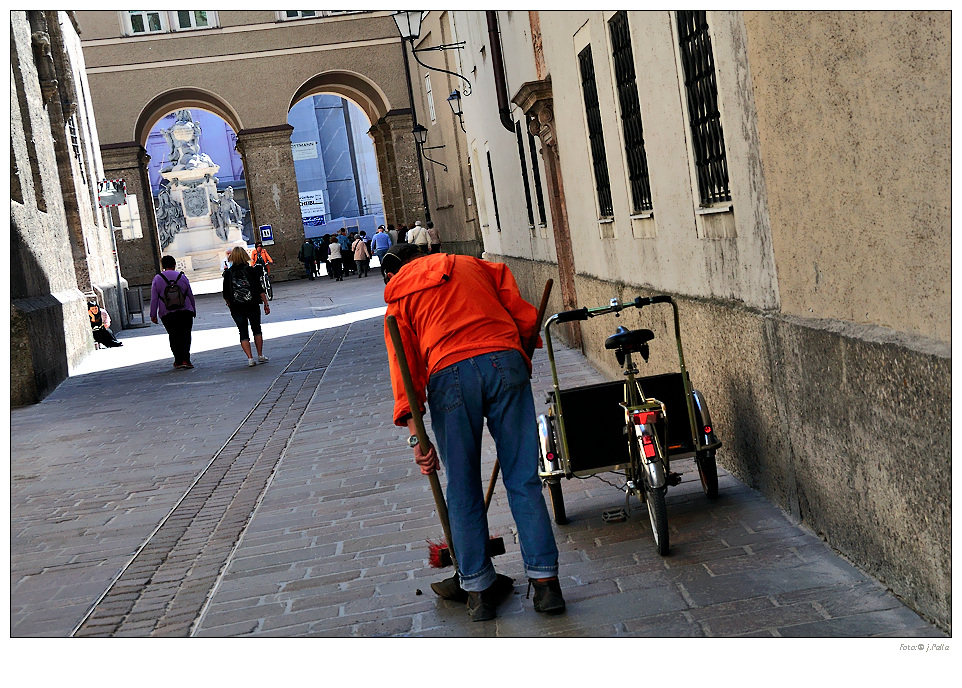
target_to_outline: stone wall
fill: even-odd
[[[951,363],[948,345],[876,327],[825,320],[806,319],[755,310],[730,303],[675,297],[679,307],[685,361],[694,386],[705,394],[722,448],[717,455],[719,463],[768,497],[867,572],[889,586],[912,607],[948,631],[951,623],[951,464],[950,425]],[[618,326],[651,328],[655,334],[645,375],[679,370],[670,308],[667,304],[583,322],[584,351],[592,364],[613,380],[621,372],[602,342]],[[577,288],[582,306],[602,306],[614,297],[625,299],[651,294],[633,286],[578,275]],[[537,304],[545,279],[556,269],[554,265],[489,254],[486,258],[509,264],[527,300]],[[560,304],[554,294],[548,313]]]
[[[56,96],[52,55],[44,52],[42,31],[33,32],[27,12],[17,11],[11,14],[11,61],[12,83],[11,134],[11,216],[10,249],[11,319],[11,404],[15,406],[40,401],[69,375],[69,370],[93,349],[84,296],[77,286],[51,123],[44,103]],[[32,34],[39,44],[37,52],[41,61],[47,60],[42,77],[35,62]],[[38,14],[33,20],[57,20],[56,12]]]

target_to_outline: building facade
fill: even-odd
[[[723,447],[718,460],[942,627],[950,628],[950,372],[950,20],[948,12],[830,12],[456,11],[430,13],[424,25],[447,22],[450,37],[465,41],[457,71],[471,79],[473,94],[464,100],[464,143],[445,138],[439,144],[465,146],[486,257],[509,264],[530,301],[537,302],[546,277],[555,278],[554,309],[605,304],[612,298],[667,293],[680,303],[686,360],[694,382],[706,394]],[[648,309],[618,324],[649,327],[657,333],[646,375],[673,370],[673,338],[667,314]],[[613,324],[590,321],[566,334],[597,366],[614,376],[618,366],[602,344]],[[537,160],[529,156],[526,134],[536,136]]]
[[[85,301],[92,298],[111,313],[115,329],[127,323],[125,283],[114,252],[113,222],[107,210],[99,206],[98,182],[105,179],[94,115],[79,38],[79,29],[74,12],[12,11],[11,16],[11,252],[11,405],[35,403],[49,394],[94,347]]]
[[[368,132],[374,142],[384,215],[388,222],[410,224],[425,218],[400,35],[389,11],[236,11],[77,11],[84,33],[83,45],[106,165],[116,177],[127,179],[128,191],[135,194],[142,207],[149,201],[144,145],[154,123],[174,109],[200,108],[218,115],[237,133],[237,147],[242,156],[253,224],[273,226],[275,274],[279,279],[298,278],[304,273],[296,256],[304,237],[287,114],[296,103],[309,96],[327,94],[347,98],[361,109],[371,125]],[[119,249],[127,277],[134,284],[147,284],[158,268],[159,253],[152,211],[140,214],[149,226],[140,238],[121,243]]]

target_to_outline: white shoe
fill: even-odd
[[[265,363],[269,361],[268,357],[262,355],[258,355],[257,359],[258,363]]]
[[[248,367],[254,367],[256,364],[255,360],[253,358],[249,358],[248,361]]]

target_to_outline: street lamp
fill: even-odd
[[[455,90],[448,96],[447,101],[454,115],[458,118],[462,131],[466,133],[463,123],[463,117],[462,119],[463,111],[461,105],[461,93],[457,90]]]
[[[392,15],[396,23],[399,33],[404,40],[413,40],[420,36],[420,27],[424,13],[423,11],[395,11]]]
[[[417,159],[424,211],[426,221],[431,221],[421,149],[424,139],[418,135],[419,128],[424,130],[424,137],[426,137],[426,130],[418,124],[410,71],[405,43],[410,41],[412,53],[414,49],[413,44],[420,34],[420,27],[423,16],[423,11],[396,11],[392,14],[402,40],[402,48],[405,73],[415,137]]]
[[[416,124],[416,125],[413,129],[413,134],[416,142],[419,146],[423,146],[426,142],[426,139],[428,130],[420,124]]]

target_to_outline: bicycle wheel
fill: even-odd
[[[662,556],[667,555],[669,550],[669,538],[667,518],[667,510],[665,502],[665,488],[652,490],[646,486],[645,491],[645,499],[657,551]]]
[[[696,454],[695,458],[698,471],[704,492],[709,499],[714,499],[718,497],[718,482],[717,467],[714,450]]]
[[[268,300],[272,300],[273,296],[272,283],[269,276],[266,272],[263,278],[265,290]]]
[[[547,479],[547,484],[554,517],[555,523],[559,525],[565,525],[567,521],[564,500],[561,486],[559,478]]]

